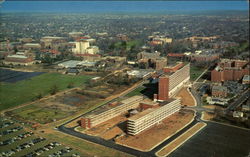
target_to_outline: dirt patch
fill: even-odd
[[[117,136],[118,136],[124,133],[122,129],[116,126],[116,127],[113,128],[109,130],[100,136],[104,139],[107,140],[109,140],[116,137]]]
[[[182,88],[176,96],[177,97],[181,98],[181,103],[182,105],[191,106],[195,106],[195,102],[193,98],[187,90],[189,89],[186,88]]]
[[[167,138],[170,137],[180,130],[180,129],[193,120],[194,116],[194,112],[193,111],[185,110],[181,110],[181,111],[174,114],[170,116],[163,120],[160,124],[156,125],[145,131],[135,136],[127,135],[117,138],[116,141],[119,144],[124,145],[140,150],[145,151],[149,151]]]
[[[194,135],[202,128],[206,126],[206,123],[200,122],[196,124],[191,128],[183,134],[177,138],[172,142],[164,147],[163,149],[158,152],[157,151],[157,156],[166,156],[176,149],[186,141]]]
[[[210,120],[213,120],[215,116],[215,114],[207,112],[202,112],[202,119],[204,120],[208,120],[206,121]]]
[[[118,124],[123,122],[127,120],[126,116],[124,115],[120,115],[118,116],[113,118],[100,124],[95,127],[92,128],[85,131],[86,134],[97,136],[101,136],[108,137],[113,136],[108,134],[110,133],[113,134],[112,130],[111,132],[110,130],[116,126]]]

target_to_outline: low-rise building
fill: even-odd
[[[242,84],[250,84],[250,75],[244,75],[244,76],[242,80]]]
[[[42,46],[38,43],[27,43],[23,45],[23,48],[26,49],[40,49],[41,47]]]
[[[150,74],[154,71],[152,70],[145,70],[139,69],[141,70],[135,70],[127,71],[127,74],[132,77],[142,78],[146,78],[150,76],[152,75]]]
[[[250,104],[245,104],[247,105],[242,105],[242,111],[250,111]]]
[[[234,111],[233,113],[233,117],[238,118],[242,118],[244,115],[244,113],[239,111]]]
[[[28,57],[23,54],[16,54],[12,55],[8,55],[4,60],[3,63],[6,65],[23,65],[25,66],[34,64],[34,60],[30,57]]]
[[[64,68],[69,68],[84,67],[91,67],[95,66],[96,62],[92,62],[84,60],[85,61],[70,60],[68,61],[66,61],[58,64],[59,67]]]
[[[223,98],[227,97],[228,93],[227,87],[223,86],[213,86],[212,89],[212,96],[215,97],[223,97]]]

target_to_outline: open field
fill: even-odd
[[[166,139],[170,137],[180,130],[180,129],[193,120],[194,116],[194,112],[193,111],[181,110],[181,111],[174,114],[170,116],[163,120],[160,124],[156,125],[145,131],[135,136],[127,135],[117,138],[116,141],[119,144],[128,146],[138,150],[147,151],[151,150],[153,148]]]
[[[111,99],[119,93],[119,94],[127,88],[127,86],[120,86],[120,88],[117,88],[111,85],[101,85],[95,87],[80,89],[73,89],[68,92],[64,91],[52,97],[32,103],[32,104],[7,112],[8,115],[20,120],[24,120],[30,122],[44,124],[63,119],[67,117],[81,112],[81,113],[86,112],[102,104]],[[78,125],[77,121],[80,119],[78,119],[68,124],[67,123],[67,127],[71,126],[70,127]]]
[[[209,120],[213,120],[213,119],[215,116],[215,114],[207,112],[202,112],[202,119],[208,121]]]
[[[181,103],[182,105],[191,106],[195,106],[195,102],[193,98],[187,90],[189,89],[186,88],[182,88],[178,94],[177,93],[176,97],[180,97],[181,99]]]
[[[49,95],[51,89],[55,84],[58,88],[58,90],[62,90],[66,89],[69,84],[69,83],[73,83],[75,87],[76,86],[84,85],[91,77],[92,76],[79,76],[81,75],[76,76],[64,75],[57,73],[46,73],[35,77],[14,83],[1,83],[0,92],[1,90],[0,97],[0,110],[2,110],[16,106],[25,103],[29,102],[36,99],[36,98],[40,93],[42,96]]]
[[[167,145],[162,149],[156,153],[158,157],[159,156],[167,156],[173,151],[176,149],[186,141],[197,133],[201,129],[206,126],[206,124],[202,122],[200,122],[196,124],[195,125],[180,136],[174,140],[174,141]]]
[[[192,157],[209,157],[213,156],[220,157],[247,157],[249,154],[250,142],[250,130],[242,129],[225,125],[223,125],[215,123],[211,123],[209,122],[205,128],[200,131],[194,136],[169,155],[171,157],[180,157],[187,156],[187,154],[192,154]]]
[[[202,73],[205,69],[199,68],[195,66],[190,66],[190,80],[193,81],[197,79]]]
[[[58,108],[49,107],[48,105],[42,106],[38,104],[32,104],[34,105],[30,105],[14,110],[15,111],[10,111],[7,113],[16,118],[30,122],[37,122],[43,124],[55,121],[61,119],[62,119],[73,114],[75,111],[76,113],[76,109],[69,110],[68,111],[66,110],[67,108],[64,110],[62,110]],[[70,107],[68,108],[70,109]]]

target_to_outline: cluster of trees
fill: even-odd
[[[249,53],[249,41],[243,41],[245,42],[240,42],[239,46],[235,46],[227,48],[225,52],[224,53],[224,57],[229,58],[233,58],[240,55],[245,52]]]
[[[106,82],[110,84],[114,84],[119,86],[124,85],[130,85],[134,83],[139,81],[141,79],[137,78],[131,78],[126,74],[127,75],[121,74],[118,75],[113,77],[109,77],[111,78]]]

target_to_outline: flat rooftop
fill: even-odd
[[[133,96],[133,97],[123,100],[117,103],[115,106],[109,105],[111,103],[101,106],[93,111],[90,112],[90,113],[85,116],[85,117],[89,117],[89,118],[91,117],[99,114],[114,108],[122,105],[127,104],[139,98],[140,97],[142,96]]]
[[[171,99],[173,98],[170,99],[167,101],[159,103],[151,101],[153,102],[150,103],[155,105],[156,104],[160,106],[155,108],[150,108],[138,113],[138,114],[135,115],[128,118],[128,120],[132,120],[133,121],[138,119],[154,111],[162,106],[166,105],[171,102],[175,100],[176,99]]]
[[[156,110],[157,109],[159,108],[150,108],[148,109],[147,109],[134,115],[134,116],[129,117],[128,120],[134,121],[152,112]]]

